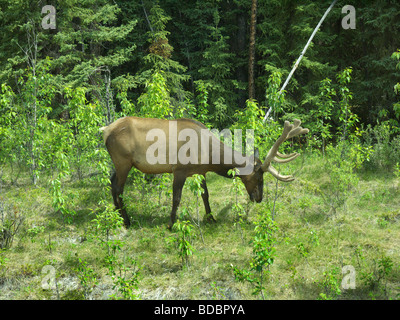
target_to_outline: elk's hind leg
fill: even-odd
[[[125,228],[130,228],[130,220],[127,214],[126,209],[124,205],[122,195],[124,190],[124,186],[129,172],[132,166],[124,166],[123,169],[116,169],[115,173],[111,176],[111,190],[114,202],[116,208],[120,213],[124,221]]]

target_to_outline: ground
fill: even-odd
[[[188,187],[184,189],[180,211],[193,225],[196,236],[191,240],[194,250],[186,265],[178,255],[177,247],[170,240],[177,233],[167,230],[171,200],[170,182],[161,190],[150,184],[137,186],[131,176],[125,190],[125,200],[132,223],[131,229],[119,228],[112,236],[124,243],[115,255],[129,267],[128,258],[133,258],[135,263],[131,270],[138,271],[138,284],[134,291],[136,298],[143,299],[261,299],[261,294],[253,295],[254,284],[236,281],[232,267],[250,269],[249,264],[252,258],[252,240],[254,236],[254,222],[263,207],[272,208],[277,194],[273,219],[278,227],[275,259],[265,276],[264,298],[269,299],[398,299],[400,292],[400,182],[391,172],[375,172],[360,170],[356,173],[359,181],[356,187],[345,192],[345,203],[333,209],[322,195],[329,186],[329,178],[321,165],[322,157],[305,156],[306,160],[288,168],[296,173],[296,181],[276,184],[276,180],[266,173],[265,177],[264,200],[259,204],[248,203],[247,194],[237,197],[247,212],[239,225],[232,210],[236,197],[232,190],[232,181],[212,173],[207,176],[211,207],[217,222],[208,224],[202,222],[204,211],[201,197],[197,200]],[[0,299],[105,299],[121,297],[105,263],[106,249],[90,236],[90,221],[95,218],[100,193],[98,184],[88,176],[82,180],[72,179],[63,185],[63,191],[73,203],[77,213],[71,223],[66,223],[59,212],[54,212],[48,184],[43,183],[33,187],[28,179],[20,178],[16,185],[9,184],[5,173],[0,194],[2,213],[13,211],[25,219],[10,248],[0,253]],[[86,262],[96,275],[97,281],[86,291],[77,270],[79,259]],[[354,278],[347,277],[342,272],[347,265],[353,266]],[[57,288],[45,285],[54,270]],[[345,279],[354,282],[355,288],[344,289]],[[107,200],[112,203],[111,194]]]

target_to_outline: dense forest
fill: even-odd
[[[399,297],[399,197],[400,190],[400,1],[337,1],[319,28],[284,90],[280,91],[318,23],[333,1],[284,0],[57,0],[50,4],[43,0],[0,0],[0,289],[9,288],[0,298],[63,299],[130,298],[246,298],[391,299]],[[170,233],[161,228],[167,222],[171,201],[171,178],[167,175],[146,176],[134,169],[129,176],[126,204],[134,226],[126,231],[113,207],[109,187],[112,164],[98,129],[127,115],[168,119],[185,118],[196,119],[210,128],[253,129],[256,135],[255,142],[263,158],[282,131],[284,120],[300,119],[308,134],[284,143],[283,151],[301,151],[304,160],[278,168],[284,172],[295,172],[296,182],[286,185],[268,176],[265,183],[266,195],[261,205],[249,203],[235,176],[232,180],[211,176],[210,194],[215,198],[216,225],[206,226],[199,217],[200,176],[188,180],[187,201],[183,203],[176,226]],[[357,290],[344,290],[340,285],[342,267],[347,264],[357,266]],[[46,265],[54,269],[60,288],[42,284],[41,273]],[[354,7],[354,17],[342,10],[347,4]],[[344,28],[343,19],[354,19],[352,28]],[[18,264],[21,252],[31,257]],[[193,271],[193,282],[182,281]],[[179,293],[168,290],[175,287],[184,288]],[[41,289],[24,290],[30,284]],[[181,262],[174,261],[176,251]],[[153,267],[153,260],[163,261]],[[106,273],[112,280],[103,280]]]
[[[51,118],[68,111],[64,95],[65,87],[87,87],[89,96],[119,111],[121,102],[121,92],[126,92],[129,99],[136,101],[144,91],[154,72],[163,72],[173,108],[185,108],[188,100],[197,105],[201,88],[208,90],[209,114],[214,126],[230,126],[234,121],[235,110],[244,109],[247,98],[255,99],[263,108],[267,108],[266,91],[269,76],[274,73],[284,80],[331,1],[256,1],[255,40],[254,57],[249,51],[252,1],[147,1],[56,1],[55,29],[45,29],[40,25],[46,15],[40,12],[46,1],[1,1],[1,66],[0,81],[11,86],[15,93],[20,89],[19,78],[44,69],[53,76],[49,83],[54,89]],[[356,11],[356,29],[342,29],[341,21],[346,16],[340,10],[347,3],[339,1],[325,20],[286,90],[286,101],[275,117],[291,113],[308,116],[315,112],[321,81],[327,78],[335,81],[337,73],[352,67],[352,80],[350,87],[353,97],[351,104],[361,123],[367,125],[390,119],[396,120],[398,114],[393,106],[398,99],[393,89],[399,78],[399,72],[392,54],[398,50],[399,24],[399,4],[395,1],[353,1]],[[254,70],[249,79],[249,64],[254,64]],[[140,113],[140,106],[135,106],[135,111]]]

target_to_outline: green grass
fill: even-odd
[[[267,299],[317,299],[322,296],[343,299],[398,299],[400,292],[400,182],[393,174],[382,172],[358,172],[359,184],[348,195],[346,207],[339,207],[335,215],[331,213],[320,195],[329,178],[322,168],[320,156],[304,156],[304,166],[299,159],[293,166],[282,166],[282,171],[296,171],[296,180],[291,183],[279,183],[274,218],[279,228],[275,262],[271,266],[264,294]],[[239,198],[248,212],[241,233],[237,226],[231,208],[235,198],[231,191],[232,181],[211,173],[207,175],[211,206],[217,222],[213,224],[200,224],[201,234],[197,227],[193,244],[195,251],[188,266],[183,265],[175,247],[166,240],[174,234],[166,229],[171,203],[171,191],[167,189],[160,195],[156,189],[149,188],[144,192],[142,186],[133,186],[131,178],[125,189],[125,201],[133,222],[129,230],[122,229],[114,236],[126,243],[117,255],[123,262],[125,257],[133,257],[140,267],[138,295],[142,299],[260,299],[259,295],[253,296],[251,284],[236,281],[231,266],[246,268],[251,258],[255,216],[262,206],[272,206],[275,195],[276,181],[266,173],[264,199],[261,204],[248,204],[247,195]],[[100,189],[93,180],[69,181],[63,184],[63,191],[72,196],[73,206],[77,214],[72,224],[65,224],[60,214],[53,211],[48,185],[44,183],[34,188],[22,174],[17,185],[9,185],[6,169],[0,195],[0,200],[7,208],[25,217],[22,227],[15,237],[12,247],[4,251],[0,255],[6,261],[0,264],[0,299],[79,299],[83,296],[76,270],[79,258],[86,261],[98,276],[98,282],[89,296],[94,299],[107,299],[116,292],[104,261],[106,250],[89,237],[89,226],[98,208]],[[342,268],[351,264],[356,270],[356,288],[345,290],[335,297],[333,290],[335,285],[341,288]],[[59,291],[42,289],[43,269],[47,264],[54,266]],[[196,199],[186,187],[183,193],[180,212],[187,208],[196,222]],[[387,258],[393,264],[385,275],[380,264]],[[204,206],[199,198],[200,215],[204,215]],[[32,230],[42,230],[33,238]]]

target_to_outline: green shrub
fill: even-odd
[[[98,283],[98,275],[97,275],[92,267],[88,265],[88,263],[79,258],[78,266],[76,267],[77,277],[79,278],[81,286],[82,286],[85,299],[88,299],[90,296],[90,294]]]
[[[122,240],[115,239],[116,231],[123,227],[123,219],[117,210],[115,210],[113,206],[111,204],[107,205],[96,214],[96,218],[91,221],[91,233],[92,237],[99,242],[101,246],[105,247],[109,256],[110,253],[115,254],[115,252],[120,250],[123,244]]]
[[[255,234],[252,241],[253,255],[249,265],[249,269],[241,269],[232,265],[231,264],[236,280],[241,281],[246,281],[252,284],[254,288],[253,293],[255,295],[260,294],[263,300],[264,299],[265,281],[267,280],[270,273],[270,267],[274,262],[276,254],[276,232],[278,231],[278,227],[268,211],[265,207],[258,216],[256,221],[254,222],[255,226],[254,230]]]
[[[340,269],[337,267],[333,267],[323,273],[323,277],[321,280],[317,282],[318,286],[324,290],[319,295],[319,299],[322,300],[334,300],[338,298],[341,294],[342,293],[340,288],[341,274]]]
[[[106,263],[109,270],[109,274],[111,277],[114,283],[113,289],[117,289],[123,299],[130,300],[134,300],[138,299],[138,294],[134,292],[138,289],[140,270],[138,266],[136,261],[132,258],[128,258],[127,261],[120,261],[116,255],[108,255],[106,259]],[[114,299],[119,299],[119,297],[115,294],[110,297]]]
[[[336,147],[329,145],[327,148],[327,157],[324,158],[324,167],[325,171],[328,175],[329,179],[327,183],[325,183],[324,188],[321,188],[321,192],[324,201],[332,214],[336,214],[338,209],[345,207],[347,199],[348,199],[351,193],[357,185],[359,180],[358,176],[354,172],[355,165],[349,156],[349,144],[345,141],[339,143]]]
[[[395,127],[392,126],[390,122],[386,121],[386,122],[381,123],[374,126],[368,125],[363,135],[364,145],[372,147],[374,151],[368,161],[364,163],[364,167],[369,170],[390,170],[395,167],[400,155],[400,137],[395,132]]]
[[[24,221],[24,216],[16,209],[9,206],[0,198],[0,250],[10,248]]]
[[[176,232],[176,235],[169,238],[168,241],[171,243],[175,243],[178,251],[178,255],[181,259],[183,264],[189,267],[189,258],[193,255],[194,251],[193,243],[193,239],[195,235],[193,230],[194,228],[190,221],[182,221],[178,219],[173,226],[172,230]]]

